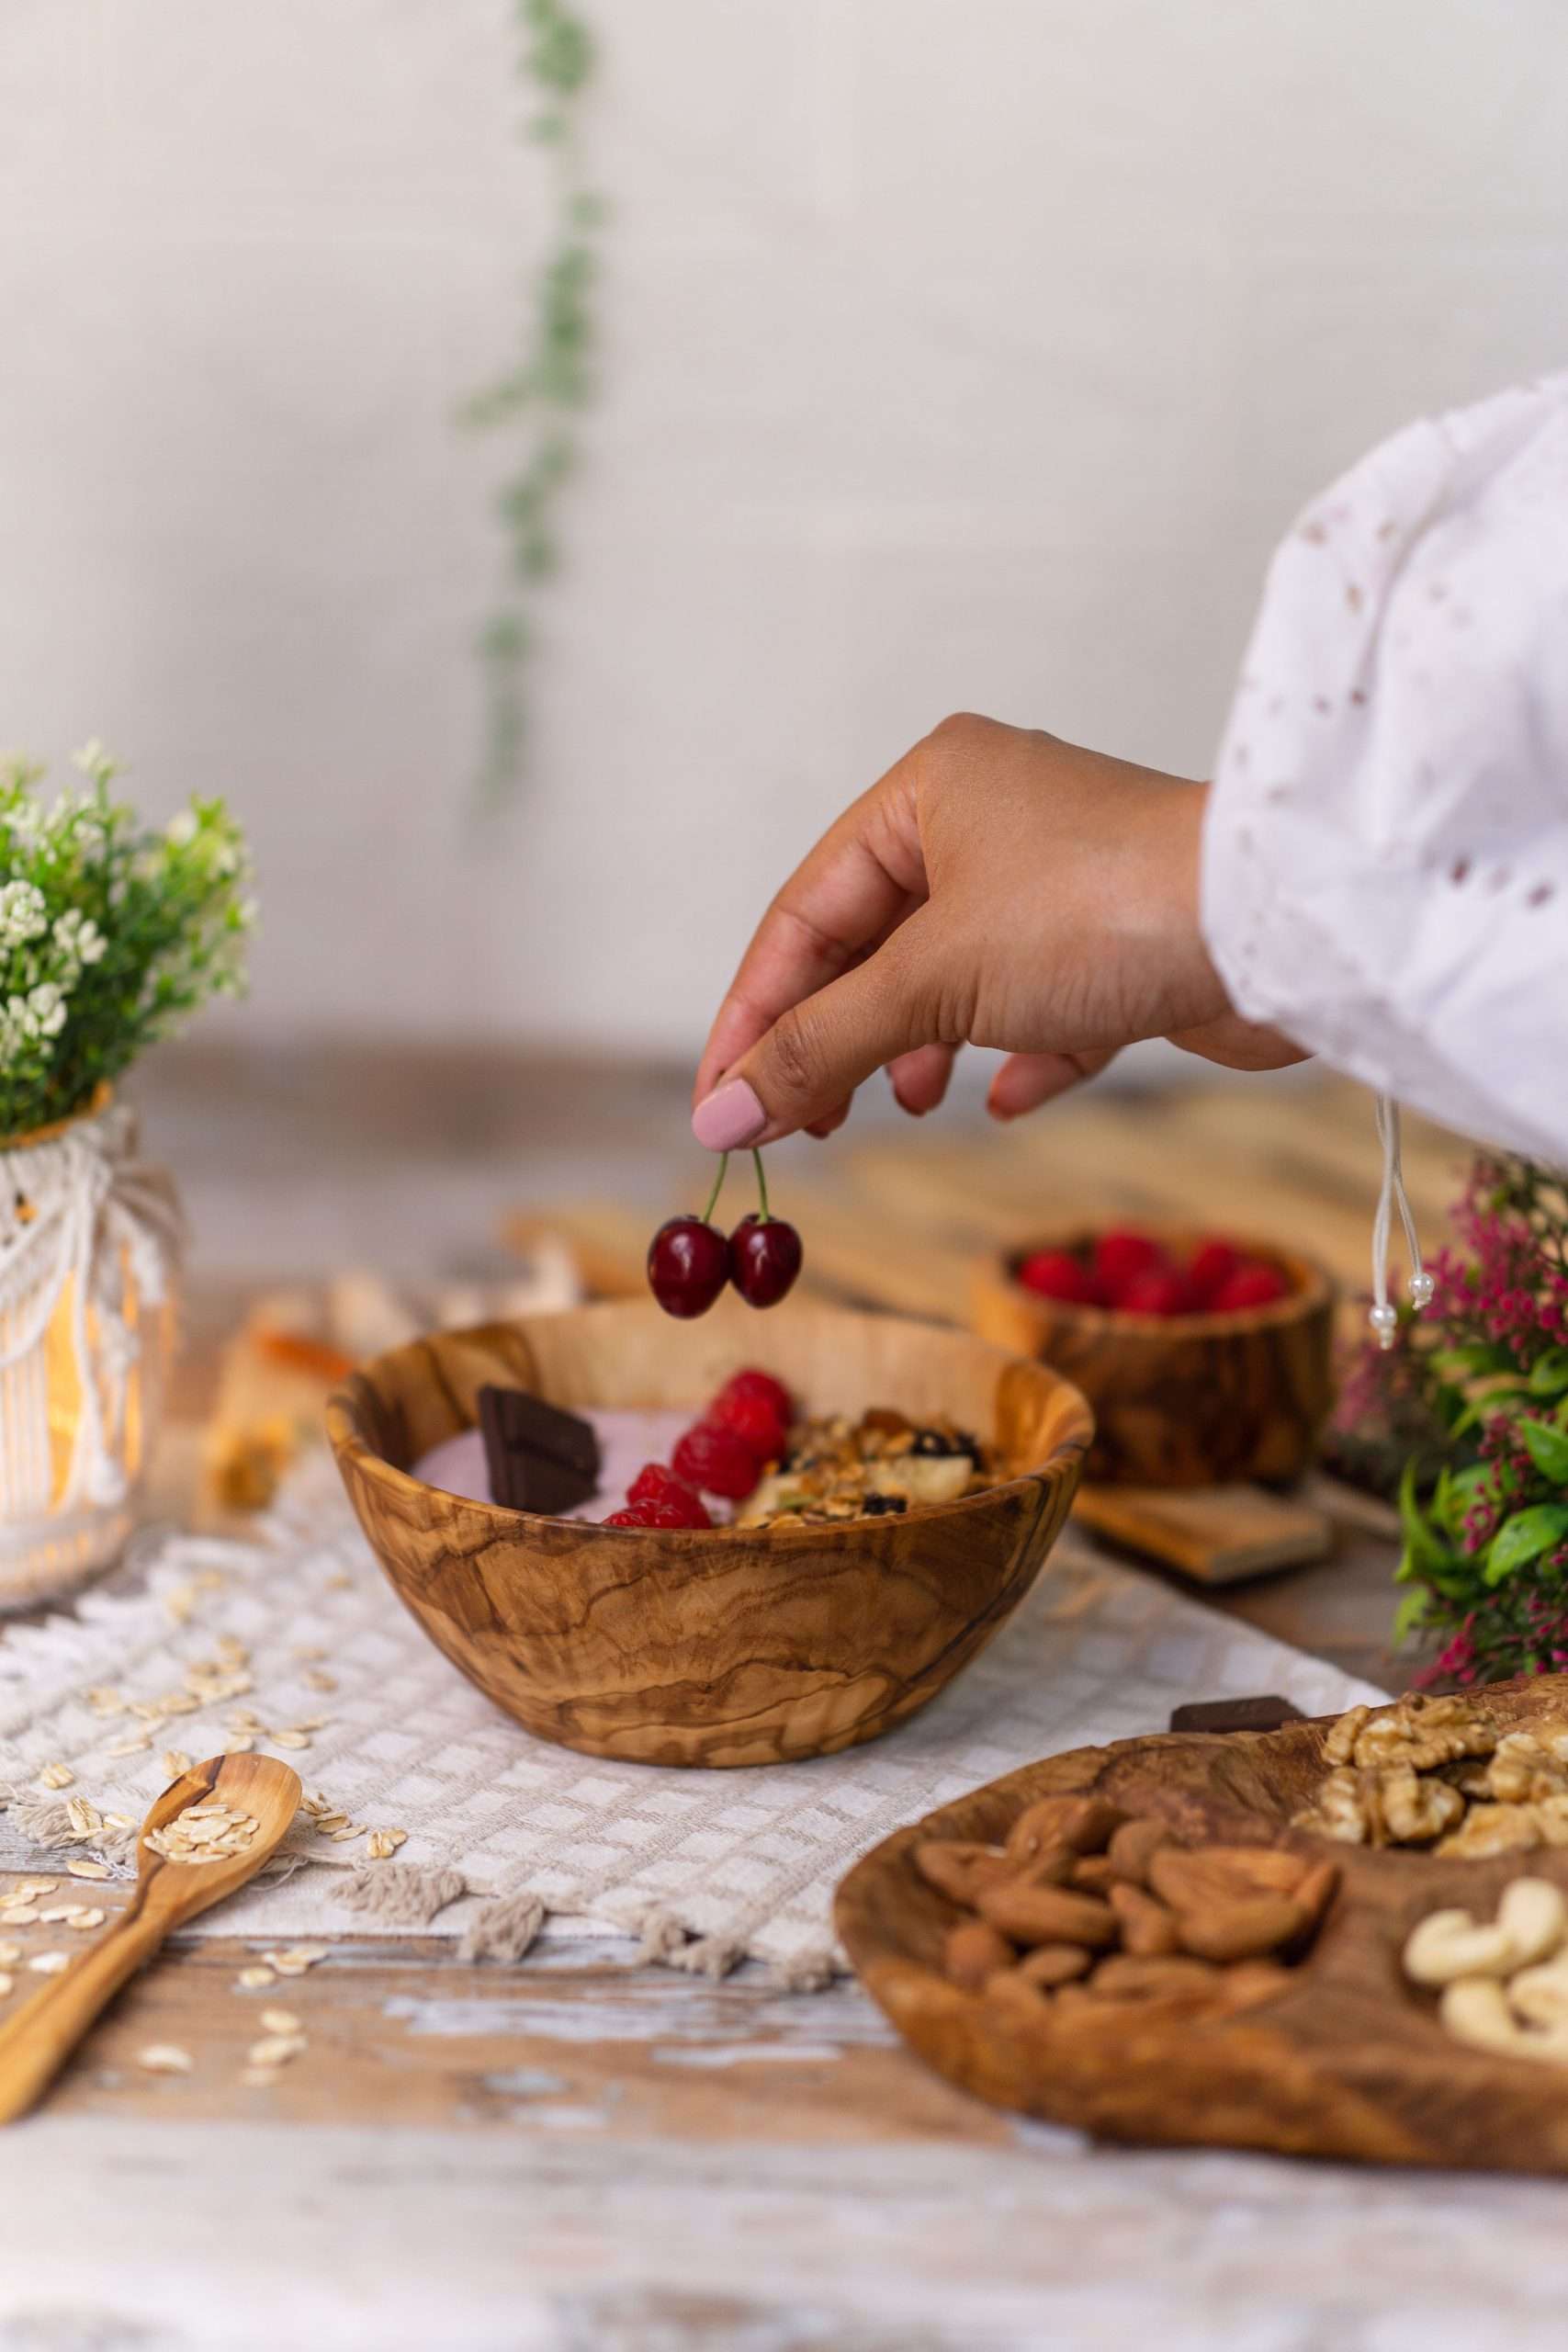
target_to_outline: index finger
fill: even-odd
[[[698,1069],[693,1100],[701,1101],[723,1074],[761,1038],[785,1012],[846,971],[857,957],[881,942],[926,896],[926,880],[911,793],[902,761],[839,818],[776,894],[748,947],[711,1029]]]

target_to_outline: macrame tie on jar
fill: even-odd
[[[1415,1220],[1403,1181],[1401,1159],[1401,1115],[1398,1104],[1389,1095],[1378,1093],[1375,1103],[1377,1128],[1382,1149],[1382,1176],[1372,1236],[1372,1304],[1368,1318],[1381,1348],[1387,1351],[1394,1345],[1399,1312],[1389,1297],[1388,1264],[1391,1222],[1396,1207],[1403,1226],[1410,1267],[1406,1286],[1408,1300],[1417,1313],[1430,1302],[1435,1289],[1434,1278],[1424,1268]]]
[[[123,1449],[128,1382],[140,1346],[133,1318],[170,1298],[181,1252],[183,1222],[167,1174],[135,1158],[135,1125],[128,1109],[115,1105],[33,1143],[0,1151],[0,1521],[76,1507],[115,1505],[128,1486]],[[78,1404],[63,1481],[52,1468],[49,1352],[51,1329],[63,1304],[77,1374]]]

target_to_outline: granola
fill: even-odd
[[[866,1412],[857,1423],[845,1415],[807,1420],[793,1429],[784,1460],[771,1469],[737,1514],[737,1525],[763,1526],[784,1522],[825,1523],[902,1513],[913,1505],[949,1502],[993,1483],[991,1460],[980,1441],[943,1419],[919,1426],[896,1410],[878,1408]]]

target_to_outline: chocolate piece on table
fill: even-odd
[[[556,1515],[590,1499],[597,1490],[601,1451],[592,1424],[525,1392],[486,1385],[479,1393],[479,1409],[491,1496],[502,1507]]]
[[[1173,1732],[1224,1733],[1240,1731],[1262,1732],[1277,1729],[1287,1723],[1306,1721],[1303,1712],[1283,1697],[1271,1694],[1181,1704],[1172,1711],[1168,1728]]]

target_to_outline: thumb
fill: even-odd
[[[724,1150],[773,1141],[834,1112],[878,1067],[919,1046],[938,1042],[934,1008],[938,992],[921,964],[919,915],[910,918],[876,954],[792,1008],[733,1066],[694,1112],[692,1125],[696,1140],[709,1149]]]

